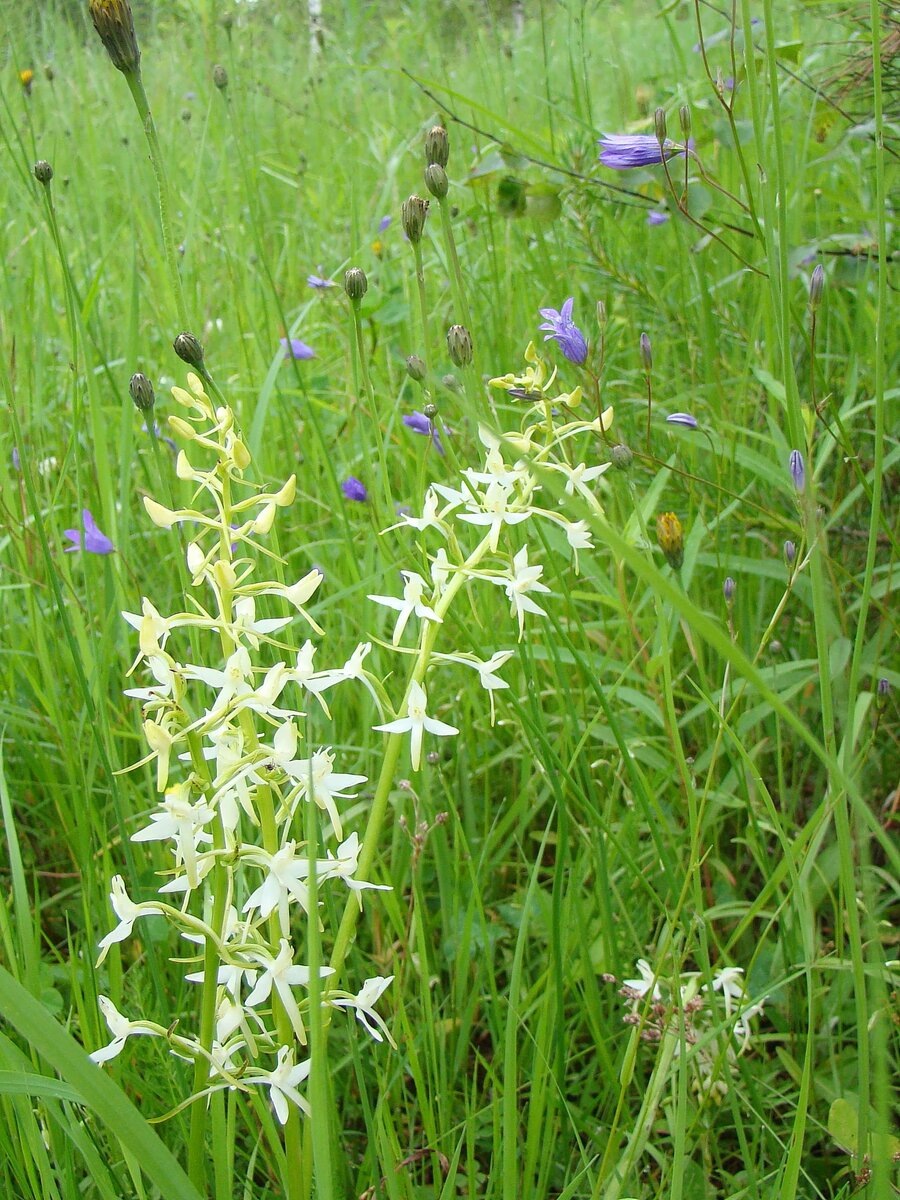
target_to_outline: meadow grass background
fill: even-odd
[[[363,267],[370,285],[361,310],[393,501],[420,511],[425,480],[455,483],[453,467],[399,421],[423,401],[403,362],[422,350],[411,249],[400,233],[400,201],[422,188],[422,135],[443,114],[451,137],[450,192],[480,372],[518,371],[541,308],[575,296],[577,321],[596,344],[596,301],[606,304],[603,400],[615,408],[615,440],[643,451],[647,395],[638,337],[652,339],[653,458],[605,475],[599,490],[613,534],[582,555],[578,577],[552,537],[541,547],[548,619],[529,618],[490,726],[486,698],[461,668],[439,714],[462,730],[406,787],[399,776],[376,878],[395,890],[368,903],[354,954],[363,972],[396,976],[380,1007],[400,1047],[395,1053],[340,1025],[331,1043],[334,1196],[611,1197],[889,1197],[897,1192],[889,1132],[897,1064],[897,611],[896,258],[890,256],[897,139],[882,45],[898,33],[891,5],[741,4],[758,50],[711,46],[710,67],[740,81],[731,127],[702,68],[693,4],[526,4],[522,29],[502,4],[325,4],[324,50],[311,62],[304,5],[271,1],[233,7],[185,2],[135,6],[144,78],[166,158],[188,319],[251,444],[258,479],[277,484],[296,470],[299,498],[278,532],[288,575],[319,565],[326,575],[315,615],[327,627],[329,663],[389,628],[365,595],[396,591],[397,571],[416,566],[413,543],[377,505],[347,502],[339,484],[351,474],[380,489],[344,291],[308,289],[306,275]],[[0,1064],[0,1191],[11,1197],[164,1195],[140,1171],[143,1152],[111,1111],[83,1109],[84,1067],[49,1017],[90,1050],[107,1042],[96,994],[167,1023],[195,1000],[154,921],[95,970],[97,941],[110,929],[109,877],[121,870],[134,897],[151,897],[163,857],[127,841],[154,801],[151,768],[114,775],[144,754],[137,704],[121,697],[136,640],[119,615],[149,596],[163,613],[181,608],[180,543],[147,522],[140,497],[177,487],[165,447],[156,455],[126,390],[137,369],[155,381],[161,423],[186,370],[170,348],[180,326],[160,240],[154,176],[130,96],[78,4],[4,5],[0,122],[0,388],[0,592],[2,596],[0,955],[4,967]],[[727,1088],[715,1100],[694,1091],[687,1053],[673,1059],[627,1024],[619,986],[645,957],[662,978],[736,965],[763,1006],[748,1053],[711,1069]],[[619,174],[597,167],[599,133],[652,128],[652,110],[688,103],[703,166],[728,190],[753,201],[760,227],[708,183],[691,182],[692,210],[757,272],[678,215],[652,229],[646,211],[666,199],[661,169]],[[191,1089],[187,1065],[139,1038],[106,1071],[148,1118],[172,1111]],[[490,654],[517,644],[506,601],[483,588],[442,628],[440,648]],[[423,240],[436,380],[453,370],[443,337],[456,312],[435,210]],[[216,1196],[279,1196],[278,1164],[253,1129],[230,1137],[233,1192],[216,1176]],[[364,699],[335,707],[334,746],[373,779],[382,748]],[[460,395],[436,382],[434,395],[460,464],[478,465],[475,422]],[[63,533],[87,506],[116,545],[116,555],[63,554]],[[670,509],[685,526],[684,567],[674,572],[639,530]],[[834,1101],[845,1100],[853,1135],[872,1151],[864,1163],[827,1126]],[[807,285],[817,262],[827,273],[812,355]],[[186,1113],[155,1127],[176,1158],[184,1159]],[[289,332],[315,348],[315,360],[285,363],[278,340]],[[805,454],[808,490],[799,500],[786,465],[791,448]],[[530,186],[525,215],[510,216],[502,198]],[[728,28],[721,13],[699,6],[707,36]],[[403,829],[444,815],[419,845]],[[698,432],[665,425],[674,411],[692,412]],[[49,191],[31,175],[38,158],[54,166]],[[519,421],[514,402],[495,392],[507,428]],[[224,93],[211,82],[214,63],[229,71]],[[569,387],[578,377],[549,343]],[[346,821],[365,824],[365,793]],[[35,69],[30,95],[16,73]]]

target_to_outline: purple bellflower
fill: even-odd
[[[402,416],[402,423],[414,432],[421,435],[430,437],[437,452],[443,456],[445,452],[438,432],[433,421],[422,412],[416,411]]]
[[[336,286],[335,281],[328,279],[316,274],[310,274],[307,278],[307,283],[310,288],[322,290],[331,288]],[[320,266],[319,270],[323,269]]]
[[[792,450],[789,457],[789,469],[792,480],[798,493],[802,493],[805,489],[806,479],[806,472],[804,459],[802,453],[798,450]]]
[[[575,298],[569,297],[563,304],[560,310],[545,307],[539,310],[541,316],[546,318],[539,328],[547,331],[544,340],[556,340],[565,357],[571,362],[581,365],[586,361],[588,353],[588,345],[583,333],[574,323],[571,315]]]
[[[381,218],[378,225],[377,230],[380,233],[384,232],[391,224],[393,219],[389,214]]]
[[[651,210],[647,214],[646,222],[649,226],[654,227],[661,225],[669,221],[670,217],[669,213],[663,211]]]
[[[111,540],[100,531],[91,513],[87,508],[82,511],[83,530],[75,529],[65,530],[63,536],[73,544],[64,548],[68,553],[80,550],[99,555],[107,555],[114,552],[115,548]]]
[[[688,413],[678,412],[667,416],[665,421],[669,424],[691,429],[698,429],[698,423],[695,417]]]
[[[294,338],[281,338],[280,342],[285,358],[297,360],[308,360],[316,357],[314,350],[300,339]]]
[[[366,488],[362,481],[355,477],[351,476],[342,482],[341,489],[344,496],[349,500],[359,503],[365,503],[368,499],[368,493]]]
[[[598,142],[601,148],[600,161],[603,165],[618,170],[636,168],[658,164],[676,155],[685,153],[685,147],[666,138],[661,147],[656,135],[629,135],[607,134]],[[687,149],[692,148],[689,142]]]
[[[19,472],[21,471],[21,461],[19,451],[17,447],[13,447],[11,454],[11,461],[14,471]]]

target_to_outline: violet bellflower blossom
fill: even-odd
[[[588,356],[588,344],[582,331],[573,323],[572,316],[574,298],[570,297],[565,300],[560,310],[545,307],[539,310],[541,316],[546,319],[538,328],[547,331],[544,340],[556,340],[565,357],[570,361],[578,365],[583,365]]]
[[[443,456],[445,452],[438,432],[432,420],[423,413],[418,411],[402,415],[402,423],[414,432],[421,435],[430,437],[437,452]]]
[[[296,338],[281,338],[280,343],[286,359],[303,360],[308,360],[316,357],[315,352],[312,348],[301,340]]]
[[[656,227],[668,222],[670,218],[670,214],[664,211],[650,210],[647,215],[646,224],[652,227]]]
[[[380,220],[377,227],[377,231],[380,233],[384,232],[392,223],[393,217],[389,215],[385,215]]]
[[[115,548],[111,540],[100,531],[89,509],[84,509],[82,513],[83,531],[78,529],[69,529],[64,531],[63,536],[73,544],[64,548],[67,553],[82,550],[92,554],[107,555],[114,552]]]
[[[601,164],[613,169],[620,170],[636,168],[658,164],[674,156],[685,154],[686,147],[666,138],[661,146],[656,136],[639,134],[631,135],[608,134],[599,140]],[[690,141],[686,149],[692,148]]]
[[[349,500],[359,503],[365,503],[368,499],[368,493],[366,488],[362,481],[355,477],[351,476],[342,482],[341,489],[344,496]]]
[[[698,429],[698,423],[695,417],[688,413],[679,412],[671,414],[666,417],[666,423],[692,429]]]
[[[329,289],[336,286],[335,281],[316,274],[310,274],[307,278],[307,285],[311,288],[321,290]],[[318,269],[321,271],[321,267]]]
[[[798,493],[802,493],[805,489],[806,479],[806,472],[804,459],[802,453],[795,449],[790,452],[789,461],[789,469],[792,480]]]

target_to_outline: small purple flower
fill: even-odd
[[[115,548],[111,540],[99,530],[91,513],[88,509],[84,509],[82,513],[83,531],[76,529],[65,530],[63,536],[73,544],[64,548],[66,552],[72,552],[80,550],[99,555],[106,555],[114,552]]]
[[[792,565],[794,563],[796,555],[796,548],[795,543],[789,539],[784,542],[783,550],[785,559],[788,565]]]
[[[281,338],[280,343],[286,359],[301,360],[308,360],[316,357],[314,350],[300,339],[294,338],[289,339],[285,338]]]
[[[444,450],[439,434],[432,420],[423,413],[416,411],[402,416],[402,423],[416,433],[421,435],[430,437],[437,452],[443,456]]]
[[[13,447],[11,454],[11,460],[14,471],[19,472],[21,471],[21,463],[19,451],[17,447]]]
[[[729,576],[724,580],[723,587],[723,596],[726,604],[730,606],[733,601],[736,589],[736,582],[733,577]]]
[[[380,233],[384,232],[391,224],[393,219],[392,215],[387,215],[382,217],[378,224],[377,231]]]
[[[803,456],[800,451],[795,449],[791,451],[789,458],[789,466],[790,474],[797,492],[801,493],[805,490],[806,478],[805,464]]]
[[[618,170],[628,169],[658,164],[667,159],[685,152],[685,148],[667,138],[661,147],[656,135],[625,135],[609,134],[600,139],[599,144],[601,148],[600,161],[605,166]]]
[[[695,417],[688,413],[678,412],[667,416],[665,421],[669,424],[691,429],[698,429],[698,423]]]
[[[659,226],[669,221],[670,217],[669,213],[662,211],[650,210],[647,215],[646,222],[649,226],[654,227]]]
[[[585,363],[588,353],[588,345],[583,333],[572,321],[574,298],[570,296],[563,304],[560,310],[545,307],[539,310],[540,314],[546,320],[538,327],[542,330],[547,330],[544,340],[556,340],[565,357],[570,361],[580,366]]]
[[[368,500],[368,493],[366,488],[362,481],[355,477],[351,476],[342,482],[341,487],[342,492],[345,498],[354,502],[363,503]]]
[[[312,274],[307,277],[307,283],[310,288],[322,290],[328,289],[336,286],[335,281],[323,277],[315,274]]]

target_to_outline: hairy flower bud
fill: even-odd
[[[135,405],[140,412],[145,413],[152,411],[155,403],[155,395],[152,383],[148,377],[139,372],[132,375],[129,385],[129,393]]]
[[[596,313],[598,325],[602,332],[607,325],[608,319],[607,309],[604,300],[598,300],[596,304]]]
[[[410,355],[406,360],[406,367],[409,377],[414,381],[420,383],[424,381],[426,377],[426,365],[423,359],[416,355]]]
[[[215,87],[220,90],[224,90],[228,85],[228,74],[226,68],[220,64],[215,64],[212,69],[212,79]]]
[[[661,147],[665,143],[667,136],[667,121],[665,109],[661,107],[657,107],[654,114],[654,129],[656,138]]]
[[[426,187],[433,196],[440,200],[447,196],[449,188],[449,183],[446,172],[443,167],[435,163],[427,166],[424,175]]]
[[[431,128],[426,135],[425,142],[425,149],[426,165],[435,164],[445,169],[449,160],[449,140],[446,128],[440,124]]]
[[[95,28],[114,66],[124,73],[137,73],[140,61],[140,51],[137,41],[132,12],[128,0],[89,0],[89,10]]]
[[[660,514],[657,518],[656,529],[658,542],[666,559],[672,568],[677,570],[683,564],[684,541],[683,528],[676,514],[668,512]]]
[[[353,301],[359,301],[366,293],[368,286],[367,278],[363,270],[357,267],[349,268],[345,273],[343,286],[348,297]]]
[[[632,464],[633,460],[633,454],[629,447],[622,442],[613,446],[610,451],[610,458],[614,467],[620,470],[628,470]]]
[[[686,103],[679,108],[679,117],[682,135],[686,144],[690,137],[691,131],[691,115],[690,108]]]
[[[450,327],[447,333],[447,344],[451,361],[458,367],[465,367],[473,362],[473,345],[471,335],[465,326],[456,324]]]
[[[416,195],[411,195],[403,204],[401,208],[401,220],[404,231],[410,242],[416,244],[420,242],[423,233],[429,205],[428,201]]]
[[[193,333],[186,331],[179,334],[174,341],[173,348],[180,359],[198,370],[202,370],[204,361],[204,353],[202,345]]]
[[[33,172],[37,181],[46,186],[49,184],[53,177],[53,169],[50,163],[45,160],[38,160],[33,167]]]
[[[819,263],[813,270],[810,282],[808,304],[811,312],[815,313],[820,305],[825,283],[825,274],[824,267]]]
[[[434,421],[438,413],[438,407],[433,403],[429,403],[423,406],[423,415],[431,421]]]

